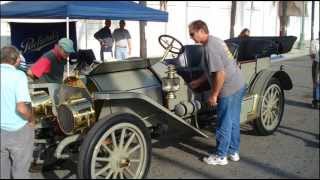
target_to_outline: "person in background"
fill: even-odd
[[[29,76],[34,79],[37,79],[38,82],[47,83],[57,83],[61,84],[63,81],[64,70],[64,66],[66,63],[67,58],[69,57],[70,53],[74,53],[75,51],[73,47],[73,41],[69,39],[65,38],[63,38],[58,41],[58,44],[55,45],[53,49],[46,53],[41,57],[28,69],[27,74]]]
[[[204,83],[209,82],[211,88],[208,100],[209,106],[217,106],[216,148],[216,152],[208,157],[203,158],[204,162],[210,165],[224,165],[228,164],[227,158],[229,158],[233,161],[239,161],[240,159],[239,153],[240,145],[240,119],[241,105],[245,90],[245,85],[243,76],[233,57],[224,41],[216,37],[209,35],[209,31],[206,23],[201,20],[195,20],[189,26],[189,36],[197,43],[199,43],[204,46],[204,58],[201,63],[204,72],[202,76],[195,80],[191,81],[190,85],[192,89],[196,89]]]
[[[312,40],[311,42],[309,52],[310,50],[310,56],[313,62],[312,65],[312,71],[313,89],[313,99],[312,104],[314,108],[320,108],[320,72],[319,67],[320,69],[319,61],[319,36],[318,39],[316,40]],[[319,33],[320,35],[320,32]]]
[[[131,55],[131,37],[129,31],[126,29],[124,29],[125,25],[125,21],[124,20],[120,20],[119,24],[120,28],[114,30],[113,35],[112,35],[115,42],[115,55],[116,59],[125,59],[129,56],[127,55]]]
[[[94,34],[94,38],[98,40],[100,44],[100,57],[102,62],[104,62],[104,60],[109,59],[113,57],[112,54],[113,41],[111,32],[110,28],[111,24],[111,20],[107,19],[105,21],[105,26],[98,31]]]
[[[17,68],[22,71],[27,72],[28,66],[26,62],[26,60],[22,54],[20,56],[21,61],[20,59],[20,63],[18,67]]]
[[[250,37],[250,30],[248,28],[244,28],[241,32],[238,37],[240,38],[249,37]]]
[[[25,73],[17,69],[20,62],[20,55],[18,50],[12,46],[6,46],[1,49],[1,123],[1,130],[0,134],[1,138],[1,179],[8,179],[12,178],[17,179],[21,179],[30,178],[30,175],[28,171],[32,160],[34,137],[34,118],[32,114],[31,101],[28,86],[28,81]]]

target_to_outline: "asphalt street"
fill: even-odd
[[[289,75],[293,82],[293,89],[289,91],[285,91],[285,109],[282,121],[279,128],[273,135],[267,136],[259,136],[254,133],[251,125],[244,125],[241,129],[241,145],[240,154],[241,160],[238,162],[230,162],[225,166],[211,166],[205,164],[200,160],[215,148],[215,140],[212,128],[205,131],[210,135],[209,139],[199,137],[177,136],[164,138],[160,141],[153,141],[152,160],[148,178],[164,179],[169,178],[179,179],[182,178],[206,178],[210,179],[217,178],[292,178],[296,179],[305,178],[314,178],[319,179],[319,111],[311,108],[312,92],[311,67],[312,61],[306,56],[293,59],[273,63],[273,69],[279,69],[281,64],[285,64],[285,70]],[[68,161],[48,171],[44,171],[40,173],[33,173],[31,178],[55,178],[72,179],[76,178],[76,163]]]

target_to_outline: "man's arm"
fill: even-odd
[[[131,39],[128,39],[128,43],[129,53],[128,51],[129,55],[131,55],[131,50],[132,48],[131,43]]]
[[[51,62],[46,57],[42,57],[38,60],[37,60],[35,64],[27,70],[27,75],[33,79],[39,78],[43,76],[45,74],[49,73],[51,68]]]
[[[26,120],[30,123],[34,123],[34,118],[32,114],[32,110],[31,103],[22,102],[18,102],[16,105],[17,112]]]
[[[33,79],[35,79],[36,78],[32,72],[31,69],[28,69],[27,71],[27,75]]]
[[[217,100],[221,89],[222,89],[224,83],[225,77],[225,72],[223,71],[219,71],[212,73],[211,79],[212,83],[212,85],[211,94],[208,100],[209,105],[214,106],[217,104]]]
[[[202,76],[197,79],[190,82],[190,85],[192,89],[196,89],[201,86],[201,84],[205,83],[207,80],[207,75],[206,77],[205,73],[203,73]]]
[[[101,33],[102,35],[101,30],[102,32],[103,28],[101,29],[94,34],[94,38],[98,40],[101,39]]]

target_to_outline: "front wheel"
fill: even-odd
[[[257,118],[255,122],[256,131],[261,135],[269,135],[276,131],[282,119],[284,108],[284,93],[282,88],[281,88],[279,80],[275,78],[271,78],[261,98],[261,102],[258,110],[260,111],[260,117]]]
[[[119,114],[108,116],[96,123],[86,136],[80,150],[79,158],[78,175],[79,178],[88,179],[94,179],[98,178],[109,179],[109,178],[116,179],[120,178],[121,179],[145,178],[149,171],[151,156],[151,138],[148,130],[142,121],[138,118],[130,114]]]

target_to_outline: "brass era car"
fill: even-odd
[[[77,155],[78,173],[78,178],[143,178],[147,176],[149,170],[151,158],[151,135],[155,133],[162,134],[177,130],[194,132],[189,134],[207,137],[199,126],[199,122],[215,114],[215,109],[206,105],[206,99],[208,87],[202,87],[194,91],[189,88],[188,82],[198,77],[201,73],[200,62],[202,58],[202,47],[197,45],[190,45],[184,46],[176,39],[168,35],[163,35],[158,38],[160,43],[165,49],[164,57],[154,58],[130,58],[126,60],[96,64],[89,72],[82,76],[68,76],[62,85],[49,83],[45,84],[30,84],[33,109],[37,119],[36,138],[36,147],[34,153],[35,162],[42,163],[52,156],[56,159],[64,159],[71,158]],[[247,91],[242,104],[241,123],[253,122],[258,133],[262,135],[272,134],[278,127],[281,121],[284,109],[284,90],[290,90],[292,86],[291,79],[282,67],[275,71],[270,69],[271,62],[269,57],[256,57],[251,61],[238,61],[247,83]],[[166,59],[169,53],[177,54],[176,58]],[[235,55],[237,48],[229,47]]]

